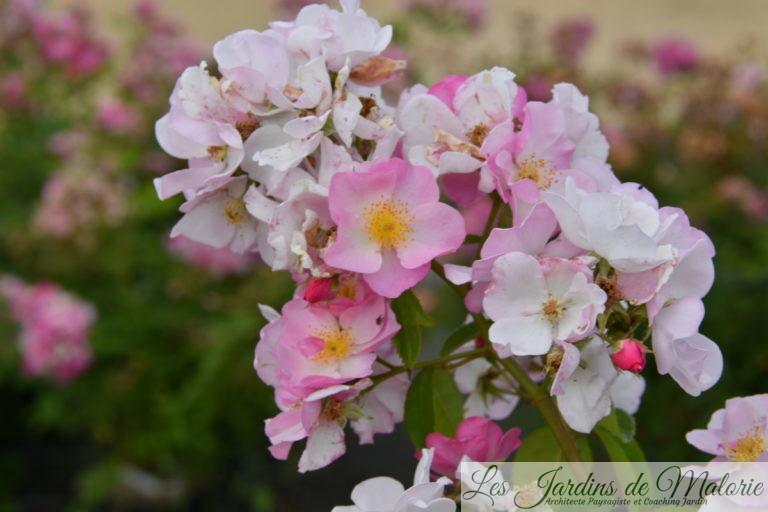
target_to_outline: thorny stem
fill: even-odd
[[[492,360],[496,361],[517,381],[531,403],[538,408],[560,446],[566,459],[571,462],[583,462],[580,450],[573,433],[566,423],[546,389],[537,385],[523,368],[512,358],[505,359],[500,357],[490,344],[487,344],[485,349]],[[460,287],[447,280],[442,265],[433,260],[432,267],[436,274],[447,283],[463,298],[466,294],[466,287]],[[482,336],[487,340],[489,327],[487,319],[481,314],[473,313],[472,316]]]

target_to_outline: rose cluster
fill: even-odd
[[[341,12],[324,5],[307,5],[293,21],[272,23],[266,31],[244,30],[215,44],[216,73],[204,63],[183,71],[170,98],[170,112],[157,122],[157,139],[169,154],[188,161],[188,167],[155,180],[160,198],[183,194],[182,216],[170,234],[238,252],[257,252],[273,270],[289,270],[297,285],[295,295],[280,311],[261,307],[269,323],[262,331],[254,364],[260,378],[273,387],[280,414],[266,423],[273,455],[284,460],[295,442],[307,439],[299,462],[300,472],[324,467],[345,452],[344,427],[348,422],[364,444],[401,422],[413,364],[393,338],[414,313],[398,304],[432,269],[463,297],[467,310],[466,341],[450,347],[436,365],[450,372],[464,400],[464,420],[453,441],[442,432],[425,439],[435,450],[436,471],[449,474],[475,443],[462,438],[499,442],[477,451],[476,457],[505,457],[520,444],[518,430],[503,435],[491,422],[509,416],[529,383],[540,382],[571,429],[587,433],[615,408],[635,413],[645,386],[641,373],[651,349],[659,372],[670,375],[693,396],[712,386],[720,376],[723,359],[716,344],[697,332],[704,312],[702,300],[713,282],[713,244],[678,208],[660,207],[652,193],[638,184],[621,182],[606,162],[609,148],[586,98],[573,84],[555,84],[549,101],[530,101],[511,71],[498,67],[469,76],[449,76],[430,87],[417,85],[405,91],[395,106],[388,104],[379,87],[403,70],[405,63],[381,56],[393,35],[351,0],[343,0]],[[354,510],[366,510],[361,489]],[[451,254],[451,264],[436,260]]]

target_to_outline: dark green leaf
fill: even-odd
[[[444,356],[450,354],[467,342],[478,337],[479,335],[479,329],[475,323],[469,323],[461,326],[452,332],[446,340],[441,350],[441,355]]]
[[[515,457],[515,462],[557,462],[565,460],[561,449],[551,430],[546,426],[533,431],[531,434],[524,438],[521,446],[517,451]]]
[[[417,448],[424,447],[425,438],[429,433],[438,432],[448,436],[453,436],[458,425],[463,418],[463,401],[450,372],[446,370],[434,367],[428,367],[421,371],[413,380],[406,396],[405,409],[405,422],[407,430],[412,441]]]
[[[402,328],[395,337],[394,342],[398,353],[406,366],[411,367],[416,361],[420,354],[422,346],[422,340],[421,327],[431,325],[432,321],[424,312],[418,299],[411,290],[407,290],[397,298],[392,301],[392,308]]]
[[[623,443],[629,443],[634,440],[636,427],[634,418],[625,411],[620,409],[614,409],[610,415],[599,422],[598,426],[610,432]]]

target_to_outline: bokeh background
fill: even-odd
[[[0,272],[33,283],[51,282],[92,305],[98,316],[81,341],[92,353],[90,363],[65,380],[30,373],[19,351],[20,327],[0,298],[0,511],[162,510],[269,511],[326,511],[347,501],[353,484],[367,477],[388,474],[408,482],[415,462],[411,445],[401,430],[370,446],[354,447],[334,465],[309,475],[297,475],[295,460],[278,464],[267,453],[262,420],[275,414],[273,399],[252,370],[253,351],[262,322],[257,304],[281,305],[291,293],[287,275],[273,274],[256,260],[167,240],[179,202],[157,200],[151,180],[178,165],[160,152],[153,139],[153,122],[167,109],[167,98],[179,71],[206,58],[214,41],[241,28],[264,28],[269,20],[290,17],[303,2],[266,0],[54,1],[0,0]],[[685,431],[702,426],[727,397],[764,392],[768,350],[764,331],[768,293],[768,5],[764,0],[647,0],[640,2],[589,0],[405,0],[389,3],[362,0],[365,9],[396,27],[393,54],[409,59],[409,75],[389,88],[392,99],[407,82],[432,83],[447,74],[470,74],[497,64],[514,70],[531,97],[545,99],[553,83],[572,80],[588,94],[612,146],[610,161],[621,180],[645,183],[664,204],[685,207],[695,225],[710,233],[717,247],[715,287],[706,299],[707,315],[701,331],[719,343],[727,361],[721,383],[697,399],[688,396],[671,381],[647,369],[648,389],[637,417],[638,439],[650,460],[702,460],[683,440]],[[421,299],[438,322],[429,337],[437,344],[454,326],[459,305],[429,281],[420,290]],[[535,413],[522,406],[510,421],[527,431],[536,426]]]

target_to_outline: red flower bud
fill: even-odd
[[[307,302],[314,303],[327,300],[330,300],[334,298],[335,294],[332,288],[333,283],[331,278],[322,278],[313,280],[308,283],[304,292],[303,297]]]
[[[626,339],[619,342],[619,350],[610,355],[614,364],[620,369],[637,373],[641,372],[644,368],[646,364],[646,346],[634,339]]]

